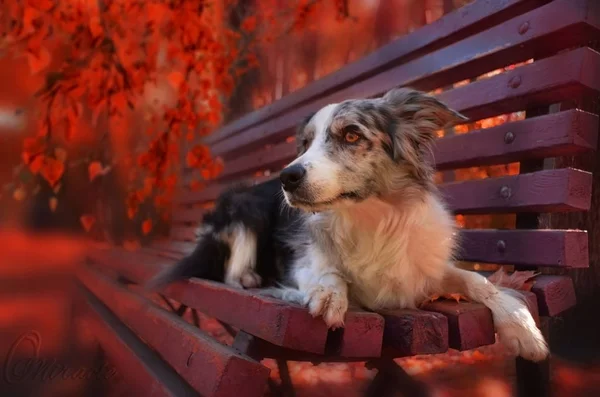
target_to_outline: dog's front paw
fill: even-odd
[[[305,303],[307,303],[310,314],[314,317],[321,315],[327,326],[333,329],[339,328],[344,326],[344,320],[345,314],[348,309],[348,300],[346,295],[346,291],[338,289],[332,286],[317,285],[307,292]]]
[[[497,325],[497,329],[500,341],[508,348],[511,353],[522,357],[531,361],[538,362],[547,358],[550,352],[547,344],[541,332],[537,327],[533,319],[529,313],[526,315],[513,315],[513,316]]]
[[[256,288],[260,287],[262,282],[262,278],[255,271],[251,269],[246,269],[241,275],[236,277],[234,276],[227,277],[226,284],[236,287],[241,288]]]

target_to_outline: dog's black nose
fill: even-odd
[[[306,174],[306,170],[303,166],[299,164],[295,164],[286,168],[280,172],[280,179],[285,190],[290,192],[298,188],[302,182]]]

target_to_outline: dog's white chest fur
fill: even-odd
[[[395,205],[376,199],[370,199],[359,205],[344,210],[340,210],[327,214],[327,226],[342,260],[341,271],[348,279],[350,299],[370,309],[413,307],[425,299],[438,288],[451,259],[453,246],[453,221],[436,198],[431,194],[424,200],[413,201],[405,200]]]

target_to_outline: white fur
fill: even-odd
[[[396,308],[415,308],[417,304],[436,293],[462,293],[475,301],[483,303],[492,311],[496,327],[500,337],[515,353],[532,360],[543,360],[548,354],[547,346],[526,305],[521,301],[498,289],[483,276],[455,268],[451,260],[455,239],[454,221],[435,194],[427,194],[424,201],[410,198],[394,197],[386,199],[373,198],[352,206],[318,213],[310,216],[308,222],[327,230],[340,256],[339,261],[325,255],[317,242],[311,246],[305,255],[299,258],[294,269],[294,277],[312,315],[322,315],[327,325],[334,328],[342,325],[349,298],[358,304],[373,310]]]
[[[325,150],[326,139],[337,104],[325,107],[315,114],[308,128],[312,128],[314,137],[308,150],[291,164],[301,163],[306,169],[306,184],[314,200],[312,204],[294,203],[292,195],[285,191],[285,197],[289,204],[316,213],[308,216],[307,222],[310,230],[309,247],[297,259],[293,267],[292,277],[311,313],[315,316],[321,315],[328,326],[335,328],[344,325],[344,316],[350,302],[375,310],[402,308],[412,308],[434,294],[462,293],[474,301],[481,302],[491,310],[499,336],[515,353],[532,360],[542,360],[549,354],[546,342],[524,302],[497,288],[485,278],[475,273],[457,269],[453,264],[452,258],[456,245],[454,220],[434,191],[418,190],[399,168],[389,172],[389,185],[404,183],[404,188],[373,196],[361,202],[344,199],[328,202],[362,181],[360,172],[340,178],[341,167]],[[278,295],[293,301],[301,300],[298,295],[287,292]]]
[[[257,251],[257,237],[254,232],[240,225],[236,225],[226,232],[225,235],[220,236],[223,240],[228,242],[231,252],[230,256],[225,265],[225,283],[234,286],[248,288],[254,288],[260,286],[262,280],[260,276],[255,272]]]

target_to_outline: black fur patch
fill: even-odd
[[[230,254],[229,246],[216,237],[221,233],[230,230],[232,226],[240,225],[257,235],[257,266],[255,270],[263,279],[263,286],[284,281],[294,252],[292,248],[286,245],[281,236],[294,232],[294,228],[301,222],[295,222],[300,214],[299,209],[285,208],[279,179],[274,179],[257,185],[236,187],[226,192],[219,197],[213,210],[204,215],[202,225],[210,227],[211,232],[200,238],[194,251],[188,256],[152,280],[146,287],[157,288],[180,279],[195,277],[224,282],[225,272],[225,264]],[[283,269],[277,264],[284,264]]]

